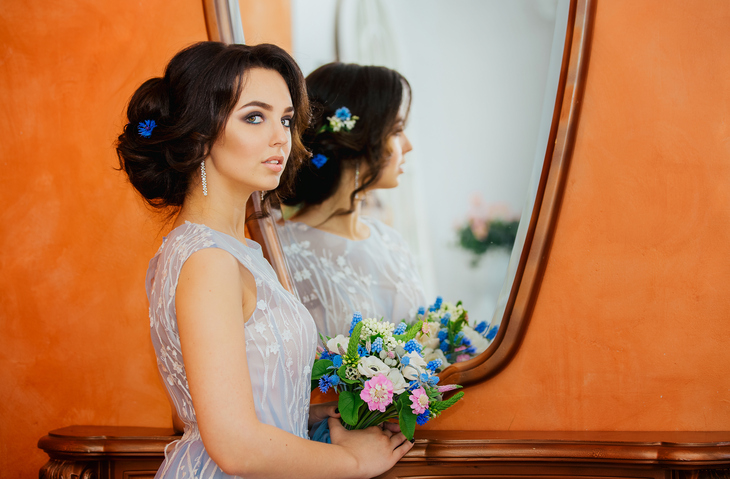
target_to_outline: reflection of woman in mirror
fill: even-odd
[[[398,233],[378,220],[361,215],[361,199],[365,192],[375,189],[397,187],[403,170],[404,155],[413,148],[403,130],[410,109],[410,86],[403,76],[390,68],[332,63],[319,68],[306,77],[307,88],[314,111],[314,120],[304,135],[304,144],[315,156],[300,166],[292,195],[282,195],[288,219],[278,233],[300,298],[314,318],[320,333],[333,337],[348,332],[353,312],[360,311],[364,317],[381,317],[394,322],[414,317],[419,307],[425,305],[423,288],[407,245]]]
[[[244,238],[245,205],[250,195],[277,188],[289,156],[294,163],[305,155],[298,134],[307,123],[308,104],[302,75],[290,55],[274,45],[242,46],[204,41],[178,53],[169,64],[163,78],[151,78],[137,90],[126,111],[129,121],[117,143],[120,162],[135,189],[153,206],[170,208],[177,213],[173,228],[150,263],[147,278],[151,334],[161,375],[184,428],[184,436],[170,448],[156,477],[370,477],[388,470],[411,446],[402,434],[376,428],[348,432],[340,423],[334,405],[310,406],[310,378],[316,343],[315,325],[306,309],[281,286],[258,245]],[[331,445],[308,440],[308,425],[329,417]]]

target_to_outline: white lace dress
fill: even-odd
[[[272,425],[303,438],[308,438],[307,426],[309,410],[311,368],[316,346],[316,331],[311,316],[298,300],[280,285],[275,273],[263,256],[259,245],[251,240],[246,246],[233,237],[201,225],[187,223],[171,231],[150,263],[147,274],[146,286],[150,307],[150,323],[152,340],[156,354],[158,366],[179,416],[185,425],[183,438],[167,447],[165,460],[157,474],[156,478],[230,478],[210,458],[200,437],[194,407],[190,394],[180,344],[175,311],[175,293],[182,265],[193,253],[204,248],[218,248],[228,251],[254,276],[257,288],[257,308],[245,324],[246,353],[254,397],[256,414],[261,422]]]
[[[370,236],[364,240],[354,241],[293,221],[287,221],[278,230],[284,253],[294,281],[294,285],[302,301],[314,318],[319,333],[332,337],[349,332],[353,311],[360,311],[364,317],[381,317],[397,323],[414,317],[419,307],[426,306],[425,296],[420,278],[409,249],[400,234],[390,227],[372,218],[360,217],[370,230]]]

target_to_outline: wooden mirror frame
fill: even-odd
[[[443,383],[457,383],[465,386],[486,380],[505,368],[518,351],[528,327],[545,270],[563,196],[568,169],[571,160],[584,88],[595,8],[595,0],[570,0],[566,35],[555,103],[545,155],[526,236],[502,320],[496,336],[486,351],[471,360],[451,365],[439,375]],[[247,223],[251,238],[261,244],[265,256],[273,266],[283,287],[296,295],[279,240],[274,220],[270,217],[260,217]],[[243,38],[240,14],[223,14],[231,0],[204,0],[209,39],[233,43],[232,32],[240,31]],[[261,200],[254,194],[247,206],[248,211],[261,213]]]
[[[440,374],[441,381],[446,384],[457,383],[465,386],[483,381],[493,376],[506,367],[519,349],[529,324],[546,266],[565,187],[567,173],[571,160],[584,88],[596,0],[571,0],[560,74],[555,104],[545,157],[525,241],[503,317],[496,336],[485,352],[468,361],[451,365]]]

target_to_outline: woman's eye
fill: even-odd
[[[258,124],[263,122],[263,118],[262,115],[258,114],[254,114],[249,116],[244,120],[248,123],[253,124]]]
[[[283,126],[287,127],[285,128],[290,128],[292,119],[290,118],[283,118],[281,121]]]

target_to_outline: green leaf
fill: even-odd
[[[352,333],[348,344],[347,353],[348,357],[356,361],[359,357],[358,352],[358,347],[360,339],[361,332],[363,325],[361,320],[354,328]]]
[[[315,360],[312,372],[312,380],[319,380],[323,376],[328,373],[328,368],[333,366],[333,361],[326,359]]]
[[[339,396],[338,407],[343,421],[350,426],[354,426],[358,423],[359,410],[365,402],[358,395],[352,392],[344,390],[340,392]]]
[[[429,409],[434,412],[439,414],[455,404],[458,401],[464,397],[464,391],[460,391],[447,400],[443,401],[438,401],[434,402],[429,405]]]
[[[409,394],[402,394],[399,398],[399,402],[398,415],[401,432],[405,435],[408,440],[413,440],[416,423],[416,416],[408,404],[410,401]]]
[[[423,320],[418,320],[417,322],[408,327],[405,333],[401,335],[395,335],[394,338],[405,342],[415,338],[415,337],[421,329],[423,324]]]

